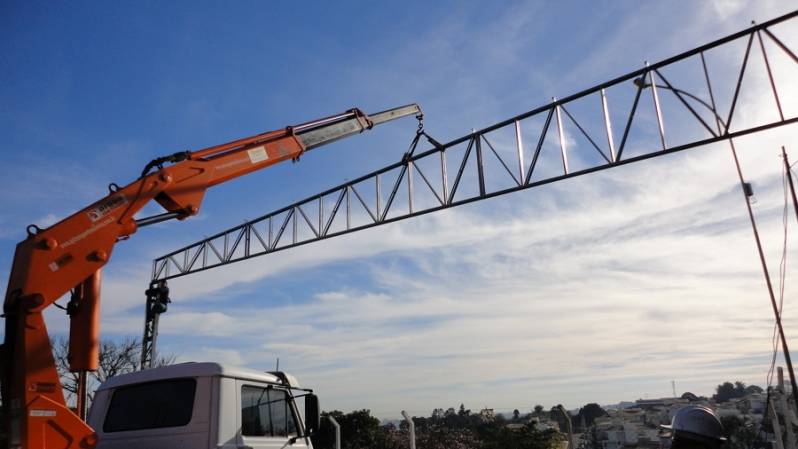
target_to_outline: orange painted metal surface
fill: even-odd
[[[135,214],[151,201],[155,201],[181,219],[197,214],[207,188],[283,161],[297,158],[305,150],[302,143],[288,128],[258,135],[191,153],[186,159],[146,175],[67,218],[46,229],[33,232],[17,246],[4,305],[6,315],[3,396],[9,415],[10,446],[26,449],[59,448],[93,448],[96,444],[96,433],[66,406],[41,311],[77,287],[78,308],[72,317],[70,339],[70,361],[72,371],[96,370],[99,339],[99,302],[100,270],[109,260],[116,242],[136,232]]]

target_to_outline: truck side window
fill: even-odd
[[[242,412],[242,436],[260,436],[287,437],[297,435],[297,428],[290,402],[286,391],[278,389],[252,386],[242,386],[241,396]]]
[[[183,378],[137,384],[117,388],[113,391],[110,403],[103,426],[103,432],[113,432],[183,426],[187,425],[191,420],[193,410],[196,385],[196,380],[192,378]]]

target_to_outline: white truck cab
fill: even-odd
[[[104,382],[96,392],[87,421],[96,430],[99,442],[97,449],[159,449],[163,448],[210,449],[312,449],[309,434],[319,428],[319,413],[318,400],[311,390],[301,389],[294,377],[277,371],[267,373],[204,362],[196,363],[192,362],[161,367],[118,376]],[[296,400],[300,397],[304,397],[305,421]]]

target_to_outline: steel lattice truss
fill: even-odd
[[[796,28],[796,11],[641,69],[496,124],[442,145],[422,132],[433,148],[419,153],[407,152],[401,161],[202,240],[154,260],[152,280],[165,280],[384,224],[496,196],[786,125],[798,121],[798,111],[789,112],[782,92],[796,76],[780,76],[778,67],[794,69],[798,61],[796,54],[778,35]],[[768,114],[747,114],[742,105],[745,99],[767,98],[773,109]],[[717,61],[737,66],[737,70],[711,71]]]

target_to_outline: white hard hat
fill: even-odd
[[[662,428],[670,431],[672,439],[682,439],[714,444],[719,444],[727,440],[723,436],[723,428],[721,422],[712,410],[706,406],[696,405],[689,405],[677,411],[670,426],[661,426]]]

